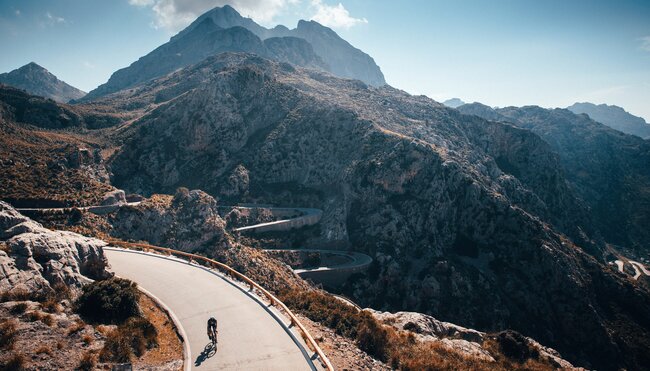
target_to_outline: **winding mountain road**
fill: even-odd
[[[218,273],[182,260],[158,255],[110,248],[105,248],[105,253],[113,271],[118,276],[132,280],[164,302],[178,318],[186,334],[189,344],[192,369],[201,370],[316,370],[308,349],[297,332],[292,331],[285,323],[286,319],[243,287],[225,278]],[[219,330],[217,352],[209,351],[206,324],[210,316],[217,318]]]

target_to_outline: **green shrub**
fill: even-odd
[[[110,324],[119,324],[125,322],[128,318],[139,315],[139,311],[138,302],[140,294],[135,283],[128,280],[117,278],[112,278],[107,280],[97,281],[84,287],[83,292],[77,302],[77,309],[78,313],[90,322]]]

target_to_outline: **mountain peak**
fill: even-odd
[[[21,67],[22,68],[28,67],[33,68],[37,68],[41,69],[46,70],[46,69],[35,62],[32,61]]]
[[[19,68],[7,73],[0,74],[0,82],[23,90],[31,94],[40,96],[52,99],[58,102],[65,103],[73,99],[78,99],[84,96],[84,92],[60,80],[45,68],[34,62],[30,62]]]
[[[456,108],[465,104],[467,103],[458,98],[452,98],[443,102],[443,105],[453,108]]]
[[[33,73],[35,72],[40,73],[51,74],[47,69],[36,63],[32,61],[22,66],[15,70],[15,71],[19,71],[27,73]]]

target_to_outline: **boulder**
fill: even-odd
[[[383,312],[374,312],[375,317],[382,321],[391,323],[397,328],[410,331],[424,336],[428,336],[436,338],[445,338],[460,339],[471,342],[481,343],[484,339],[485,333],[466,328],[450,323],[440,321],[433,317],[425,314],[414,312],[399,312],[395,313]]]
[[[24,291],[34,294],[41,294],[50,292],[60,285],[65,285],[74,291],[92,279],[101,279],[110,277],[110,273],[106,270],[107,262],[102,249],[108,244],[100,240],[65,231],[53,231],[45,228],[40,224],[20,214],[8,204],[0,201],[0,292]]]
[[[106,206],[123,204],[127,203],[125,192],[123,190],[117,189],[118,190],[111,191],[106,193],[103,197],[103,199],[101,203],[102,206]]]

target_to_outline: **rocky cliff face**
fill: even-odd
[[[106,278],[110,276],[106,269],[107,263],[102,248],[108,244],[102,241],[69,232],[53,231],[44,228],[39,224],[22,215],[5,202],[0,201],[0,270],[0,291],[9,293],[23,291],[34,295],[50,293],[61,285],[74,289],[79,289],[84,284],[89,282],[89,278],[96,279]]]
[[[390,87],[373,88],[357,81],[343,80],[312,70],[304,70],[243,54],[222,54],[178,73],[175,79],[193,81],[184,95],[176,94],[136,124],[112,163],[116,184],[132,192],[172,192],[179,186],[200,188],[231,201],[257,202],[323,208],[320,237],[312,243],[337,242],[374,256],[377,262],[367,274],[348,284],[348,294],[366,306],[381,309],[421,311],[479,330],[512,328],[552,346],[580,365],[611,369],[624,365],[633,368],[646,363],[650,325],[645,314],[650,308],[649,294],[585,252],[598,256],[601,246],[591,240],[598,234],[568,183],[551,146],[529,131],[461,114],[423,97],[414,97]],[[148,89],[174,91],[169,79],[160,79]],[[232,192],[233,179],[246,174],[245,188]]]
[[[181,187],[173,196],[155,195],[136,206],[123,207],[107,218],[112,236],[127,240],[146,241],[152,244],[189,252],[201,253],[225,263],[259,283],[267,289],[276,290],[285,289],[289,287],[303,289],[310,287],[287,266],[268,256],[262,251],[245,246],[236,242],[235,238],[225,229],[226,222],[219,216],[217,202],[214,198],[199,190],[189,191]]]
[[[208,245],[222,249],[226,249],[232,247],[232,238],[225,233],[225,223],[219,215],[215,199],[200,191],[194,191],[180,190],[174,197],[168,196],[159,196],[146,200],[138,206],[123,207],[110,217],[110,222],[114,226],[112,234],[120,238],[147,241],[153,244],[164,246],[172,246],[178,250],[194,252]]]
[[[647,252],[650,236],[646,227],[650,222],[650,144],[642,139],[621,133],[592,120],[584,115],[579,115],[563,109],[548,110],[538,107],[510,107],[496,110],[476,103],[458,107],[461,112],[478,115],[487,119],[511,123],[536,133],[559,154],[564,172],[574,191],[588,206],[597,227],[603,234],[607,242],[631,248],[642,254]]]
[[[296,29],[276,28],[269,30],[258,25],[248,18],[243,18],[232,7],[226,6],[206,13],[166,43],[127,67],[116,71],[107,82],[85,96],[82,101],[94,100],[103,96],[119,91],[201,61],[207,57],[226,51],[252,53],[272,59],[303,67],[315,68],[331,72],[342,77],[359,79],[369,84],[379,86],[385,84],[383,76],[371,57],[350,45],[333,31],[314,22],[300,21]]]
[[[381,86],[386,84],[383,74],[372,57],[351,45],[346,41],[338,36],[334,31],[327,27],[321,25],[317,22],[300,20],[296,28],[287,32],[276,28],[269,31],[282,35],[286,34],[305,39],[313,46],[314,50],[330,67],[330,71],[337,76],[341,77],[361,80],[365,83],[372,86]]]
[[[65,103],[71,100],[83,97],[86,93],[67,84],[59,79],[44,68],[33,62],[7,73],[0,74],[0,83],[9,85],[24,90],[28,93],[52,99],[60,103]]]
[[[599,122],[619,131],[629,134],[635,135],[645,139],[650,139],[650,125],[643,118],[635,116],[627,112],[623,108],[613,105],[602,104],[598,105],[586,102],[584,103],[576,103],[571,106],[567,107],[567,109],[577,114],[586,114],[595,121]]]

